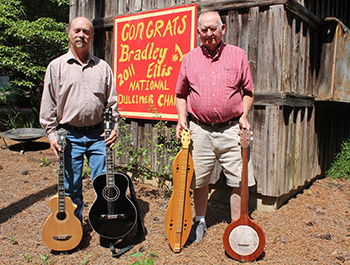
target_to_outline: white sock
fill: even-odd
[[[205,216],[196,216],[195,219],[196,223],[197,221],[201,222],[204,222],[205,224]]]

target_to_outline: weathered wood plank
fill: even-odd
[[[204,1],[199,3],[199,11],[202,12],[213,10],[217,10],[219,11],[223,10],[242,9],[260,6],[268,6],[273,5],[284,4],[289,1],[287,0],[222,0],[214,1],[216,0],[213,0],[209,1]]]
[[[266,138],[267,134],[265,111],[265,106],[259,106],[255,105],[253,112],[253,123],[252,123],[254,135],[252,149],[252,159],[255,177],[257,181],[257,193],[261,193],[265,192],[266,188],[265,186],[267,182],[266,181],[267,178],[266,173],[266,151],[262,150],[266,150],[267,140]]]
[[[269,14],[270,10],[266,10],[259,12],[258,37],[258,50],[257,71],[256,92],[271,92],[271,88],[272,68],[273,70],[272,63],[272,46],[271,31],[269,21]]]
[[[278,124],[279,106],[269,105],[271,106],[266,106],[266,114],[267,122],[266,126],[267,140],[266,156],[267,160],[266,162],[267,164],[266,183],[264,183],[264,189],[263,193],[268,194],[271,196],[277,196],[278,182],[277,178],[278,178],[276,170],[279,162],[278,147],[281,143],[277,142],[276,139],[278,139]]]
[[[285,13],[283,5],[278,5],[276,6],[272,6],[270,10],[270,25],[265,25],[272,28],[271,34],[272,42],[272,69],[271,69],[273,73],[272,86],[271,90],[275,92],[279,92],[281,88],[282,82],[282,66],[283,58],[282,60],[283,52],[283,27],[280,26],[283,25],[283,18]]]
[[[283,24],[283,43],[282,68],[282,76],[281,91],[285,93],[291,92],[291,86],[292,88],[291,81],[291,77],[292,73],[291,69],[292,61],[292,45],[291,47],[292,39],[292,32],[291,28],[292,22],[292,16],[290,12],[285,12],[285,14]]]
[[[248,28],[248,50],[247,54],[248,56],[250,67],[253,78],[254,84],[256,84],[257,76],[257,68],[258,46],[258,29],[257,24],[258,26],[258,21],[259,9],[256,7],[254,7],[249,9]]]

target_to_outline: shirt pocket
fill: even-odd
[[[222,78],[225,87],[230,88],[234,90],[236,90],[240,88],[240,83],[241,79],[240,76],[240,72],[237,70],[239,69],[225,68],[223,70],[223,74]]]
[[[100,100],[102,102],[104,102],[106,99],[106,93],[107,89],[106,86],[106,81],[98,79],[93,79],[89,81],[90,90],[94,96]]]

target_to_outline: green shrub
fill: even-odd
[[[350,139],[347,139],[342,142],[340,151],[336,156],[334,161],[331,165],[331,167],[327,170],[326,175],[330,177],[331,178],[344,178],[350,180]]]

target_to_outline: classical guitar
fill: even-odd
[[[173,190],[166,213],[165,220],[166,235],[171,248],[175,252],[180,252],[187,240],[189,236],[192,224],[192,214],[190,197],[189,193],[193,172],[193,162],[191,154],[189,152],[190,138],[190,134],[189,130],[182,130],[181,138],[182,148],[175,158],[172,165],[173,181]]]
[[[127,190],[129,186],[129,178],[124,173],[118,172],[114,172],[114,158],[112,148],[106,145],[106,172],[97,176],[93,181],[93,186],[97,195],[97,197],[92,206],[89,212],[89,221],[92,228],[102,237],[109,239],[120,239],[131,231],[137,223],[137,211],[135,206],[127,194]],[[111,132],[110,126],[112,117],[111,108],[105,108],[104,111],[105,139],[109,137]]]
[[[241,211],[240,218],[229,224],[224,233],[223,240],[224,247],[228,255],[234,259],[242,262],[255,260],[262,254],[265,244],[265,235],[260,225],[256,222],[250,219],[248,215],[248,182],[247,178],[248,166],[248,150],[250,143],[251,136],[247,128],[240,131],[240,139],[242,151],[242,156],[243,164],[241,180]]]
[[[46,245],[51,249],[57,251],[66,251],[74,249],[81,241],[83,233],[81,222],[74,214],[76,206],[69,197],[65,195],[64,178],[64,150],[66,146],[66,137],[67,131],[64,129],[58,129],[58,144],[61,148],[61,152],[58,152],[59,156],[58,169],[58,193],[50,199],[48,204],[52,210],[52,214],[47,218],[42,231],[42,238]]]

